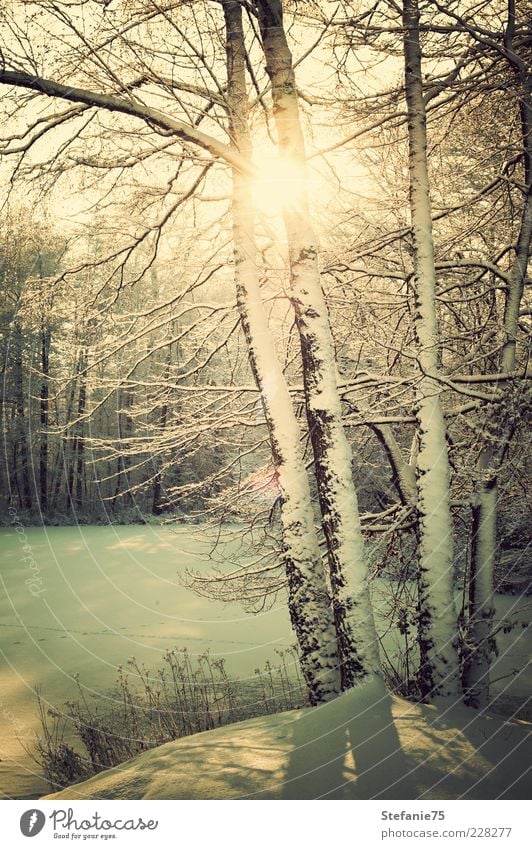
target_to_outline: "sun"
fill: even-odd
[[[252,192],[255,205],[258,211],[269,218],[280,215],[289,207],[297,208],[301,203],[305,195],[306,187],[304,169],[298,165],[285,159],[274,151],[259,151],[253,156],[253,161],[256,168],[256,176],[252,178]]]

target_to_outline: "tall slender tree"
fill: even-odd
[[[501,466],[517,424],[509,403],[506,410],[499,405],[487,416],[478,466],[478,478],[473,495],[467,634],[464,656],[463,682],[466,702],[476,707],[484,706],[489,702],[490,688],[490,669],[495,646],[493,634],[494,628],[494,574],[497,546],[498,478]],[[532,66],[522,55],[516,44],[516,10],[514,0],[509,0],[507,8],[507,21],[502,42],[498,48],[506,60],[509,71],[513,77],[521,129],[522,151],[522,202],[517,236],[505,291],[502,327],[503,337],[499,360],[499,372],[504,375],[513,375],[518,365],[516,354],[521,306],[531,253],[532,235]],[[483,38],[470,23],[468,27],[474,37]]]
[[[440,341],[436,309],[436,280],[427,158],[426,114],[424,97],[419,29],[420,16],[417,0],[404,0],[403,7],[405,86],[408,120],[410,203],[414,258],[415,329],[418,347],[417,358],[416,414],[418,423],[419,443],[416,469],[417,477],[420,544],[418,575],[418,618],[420,657],[419,685],[422,695],[455,695],[458,690],[457,620],[454,605],[453,572],[453,532],[450,505],[450,472],[446,428],[441,400],[442,386],[438,378]]]
[[[288,601],[291,619],[300,647],[303,669],[312,702],[326,701],[340,692],[340,667],[336,636],[314,521],[309,483],[301,452],[301,435],[286,382],[273,341],[261,295],[254,229],[254,209],[249,177],[233,167],[233,199],[232,203],[235,275],[238,306],[247,346],[250,365],[260,394],[268,429],[276,476],[281,495],[282,547],[288,585]],[[231,137],[239,153],[251,162],[251,141],[248,125],[248,99],[246,81],[246,49],[242,21],[242,6],[237,0],[225,0],[223,4],[225,17],[228,82],[228,103]]]
[[[378,645],[369,593],[368,564],[364,549],[353,477],[351,450],[343,428],[333,343],[328,313],[321,285],[317,236],[312,226],[308,200],[306,155],[300,117],[295,73],[284,26],[282,3],[278,0],[257,0],[256,5],[267,72],[270,80],[274,115],[280,154],[288,171],[293,173],[297,187],[296,196],[285,205],[284,216],[289,252],[291,296],[300,342],[307,417],[312,446],[323,528],[327,545],[336,627],[342,659],[343,687],[350,687],[358,680],[380,669]]]

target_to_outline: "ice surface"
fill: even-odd
[[[197,528],[181,526],[174,529],[133,526],[27,529],[26,534],[46,592],[34,597],[25,583],[28,573],[20,542],[12,531],[0,531],[2,562],[0,602],[0,795],[28,798],[47,792],[47,787],[16,738],[30,742],[38,724],[34,694],[35,685],[40,685],[48,702],[58,708],[75,695],[73,675],[79,671],[83,685],[104,696],[116,680],[117,667],[133,655],[153,669],[160,667],[162,651],[173,646],[187,647],[192,656],[209,648],[212,654],[225,657],[230,675],[252,678],[255,668],[276,659],[275,650],[294,643],[286,605],[281,597],[272,610],[258,615],[247,614],[237,605],[227,605],[196,596],[180,584],[177,574],[188,566],[207,572],[210,566],[201,559],[207,548]],[[501,700],[517,706],[531,690],[532,678],[530,629],[519,628],[498,637],[499,653],[493,672],[494,690]],[[530,623],[532,602],[515,596],[496,596],[497,616]],[[386,581],[373,581],[378,632],[384,632],[383,615]],[[385,647],[390,655],[403,639],[392,629],[386,628]],[[505,678],[513,668],[519,670],[516,679]]]

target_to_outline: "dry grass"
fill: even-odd
[[[193,661],[187,651],[174,649],[165,653],[163,666],[152,673],[132,657],[119,672],[116,689],[102,698],[89,697],[78,677],[78,695],[60,711],[47,708],[40,692],[37,696],[41,730],[30,753],[41,769],[51,788],[57,790],[121,763],[148,749],[179,738],[248,718],[300,707],[307,704],[306,689],[299,672],[299,663],[295,649],[277,652],[279,660],[275,666],[267,662],[262,670],[256,669],[253,678],[245,680],[232,679],[227,675],[224,659],[213,659],[207,652]]]

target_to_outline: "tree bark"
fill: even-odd
[[[465,701],[473,707],[483,707],[489,702],[490,688],[490,669],[497,642],[493,636],[494,602],[494,574],[497,530],[498,472],[515,428],[514,423],[497,417],[480,455],[478,466],[479,479],[475,487],[472,509],[471,551],[469,577],[468,619],[466,623],[466,644],[464,650],[462,681]],[[519,325],[519,314],[530,256],[532,236],[532,76],[524,61],[517,52],[513,43],[515,27],[515,3],[511,0],[508,4],[508,21],[505,34],[504,45],[508,61],[513,70],[518,91],[523,147],[524,197],[519,231],[506,294],[503,322],[503,343],[500,359],[499,372],[512,375],[516,368],[516,348]]]
[[[314,521],[309,483],[300,447],[300,430],[269,328],[260,290],[254,230],[254,214],[249,179],[233,167],[233,200],[232,204],[237,302],[248,350],[249,361],[262,401],[281,498],[281,514],[283,557],[287,577],[290,615],[300,648],[302,668],[309,691],[311,703],[323,702],[335,697],[341,690],[338,649],[330,604]],[[246,83],[246,52],[242,22],[242,10],[239,2],[223,2],[227,41],[228,102],[232,140],[242,157],[251,160],[251,142],[247,121],[248,103]]]
[[[291,283],[291,295],[301,347],[306,410],[312,446],[323,528],[327,544],[335,621],[342,662],[342,682],[345,689],[367,675],[380,673],[380,660],[369,590],[367,560],[365,555],[356,495],[352,477],[351,452],[341,420],[341,404],[338,390],[333,341],[327,309],[320,281],[317,238],[312,227],[307,194],[306,156],[301,126],[294,69],[283,23],[282,3],[277,0],[257,0],[256,5],[268,76],[270,80],[279,150],[286,163],[293,171],[300,188],[292,203],[286,203],[284,217],[288,243]]]
[[[453,534],[449,495],[450,473],[445,424],[441,399],[441,386],[438,380],[439,360],[439,335],[436,310],[436,281],[427,159],[426,119],[422,78],[419,32],[419,12],[417,0],[404,0],[403,8],[405,83],[408,118],[410,203],[414,251],[415,330],[418,348],[417,362],[419,375],[416,386],[416,411],[419,435],[419,447],[416,467],[420,544],[418,575],[418,637],[420,652],[419,687],[424,698],[436,695],[455,695],[458,689],[457,620],[454,606],[453,583]]]

